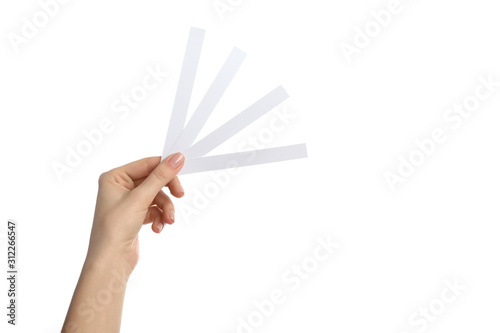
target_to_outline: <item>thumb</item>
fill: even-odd
[[[185,158],[183,154],[179,153],[175,153],[159,163],[155,169],[150,174],[133,192],[135,192],[140,202],[144,204],[148,205],[153,201],[156,196],[162,189],[167,184],[176,176],[184,164]]]

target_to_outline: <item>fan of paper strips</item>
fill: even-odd
[[[246,54],[235,47],[230,54],[187,123],[186,122],[187,115],[204,39],[205,31],[198,28],[191,28],[186,49],[168,129],[162,156],[162,160],[171,154],[177,152],[181,152],[187,157],[183,168],[179,174],[185,174],[231,168],[283,161],[307,157],[306,144],[301,144],[251,151],[251,158],[249,152],[244,152],[207,156],[206,155],[240,131],[279,105],[289,97],[282,85],[276,88],[206,136],[195,142],[198,135],[225,92],[243,62]]]

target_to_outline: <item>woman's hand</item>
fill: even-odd
[[[138,261],[139,253],[138,233],[144,224],[152,223],[152,229],[157,233],[161,232],[165,224],[172,224],[175,218],[173,202],[162,190],[163,186],[168,186],[172,195],[182,197],[184,192],[176,175],[184,165],[184,155],[177,153],[168,157],[160,164],[160,157],[146,158],[109,171],[101,175],[93,224],[87,256],[66,317],[62,332],[119,332],[125,291],[128,279]]]
[[[166,224],[172,224],[175,220],[175,213],[174,206],[171,200],[162,190],[163,186],[168,186],[171,194],[178,198],[183,196],[184,192],[179,180],[176,176],[184,164],[184,156],[178,153],[168,157],[160,164],[160,157],[145,158],[117,168],[102,174],[99,179],[99,188],[87,260],[93,260],[99,257],[116,261],[115,255],[124,258],[133,269],[137,265],[139,252],[138,234],[143,224],[152,223],[152,230],[157,233],[161,232]]]

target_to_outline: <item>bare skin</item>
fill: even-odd
[[[152,230],[157,233],[161,232],[166,224],[175,223],[174,206],[170,198],[161,189],[167,185],[173,196],[180,198],[185,195],[177,175],[184,163],[184,156],[178,153],[170,156],[160,163],[160,157],[146,158],[106,172],[99,179],[99,187],[94,218],[87,255],[62,329],[63,333],[76,332],[82,333],[91,332],[119,332],[124,298],[127,282],[139,259],[139,242],[138,233],[144,224],[152,224]]]

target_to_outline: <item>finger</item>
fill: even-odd
[[[166,223],[171,224],[175,222],[175,214],[174,205],[171,199],[162,191],[160,191],[157,195],[154,200],[154,202],[163,212],[162,217],[163,217],[162,221]]]
[[[160,233],[162,230],[164,225],[162,221],[162,212],[158,207],[154,206],[150,207],[149,207],[145,218],[143,224],[147,224],[152,223],[152,230],[157,233]]]
[[[144,178],[137,179],[133,181],[134,183],[134,188],[140,185],[147,177],[142,177]]]
[[[176,176],[167,185],[172,195],[178,198],[181,198],[183,195],[184,197],[184,191],[182,186],[178,177]]]
[[[172,180],[180,170],[184,163],[184,156],[179,152],[168,157],[155,168],[151,172],[149,176],[135,189],[131,192],[134,200],[135,201],[142,205],[149,205],[164,186]]]
[[[172,181],[165,185],[165,186],[169,188],[171,194],[178,198],[182,197],[185,193],[178,177],[176,176]],[[137,179],[133,181],[134,183],[134,188],[138,186],[143,183],[146,178],[147,177],[142,177],[144,178]]]
[[[148,177],[153,170],[159,165],[161,157],[151,157],[132,162],[123,166],[116,168],[115,171],[125,173],[130,179],[135,180]]]

